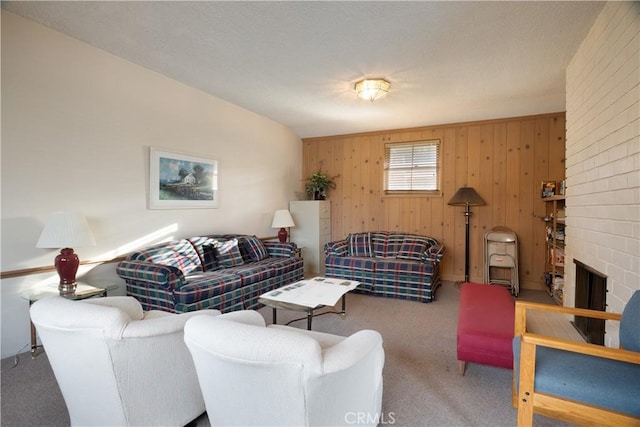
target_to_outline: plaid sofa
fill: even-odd
[[[259,308],[258,297],[263,293],[303,278],[303,260],[298,256],[297,244],[263,241],[254,236],[228,234],[204,236],[171,241],[145,248],[131,254],[117,266],[117,274],[126,281],[127,294],[139,300],[145,310],[161,310],[180,313],[203,309],[217,309],[223,312]]]
[[[425,302],[432,302],[435,298],[435,293],[441,281],[439,273],[439,264],[445,252],[444,246],[431,237],[405,233],[385,232],[363,232],[350,234],[345,239],[327,243],[324,247],[326,272],[327,277],[342,278],[362,282],[355,291],[374,295]]]

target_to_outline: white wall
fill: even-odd
[[[579,260],[607,276],[607,311],[621,312],[634,290],[640,289],[640,37],[640,4],[636,2],[608,2],[604,8],[567,69],[567,163],[566,216],[567,230],[565,300],[569,305],[574,305],[575,289],[575,267],[573,260]],[[607,323],[606,345],[616,346],[618,341],[617,323]]]
[[[95,235],[97,247],[75,248],[82,260],[102,260],[120,256],[137,247],[172,238],[220,232],[239,232],[267,236],[276,234],[270,227],[274,210],[288,207],[288,202],[300,190],[302,146],[300,140],[289,128],[25,19],[2,10],[2,171],[2,237],[1,270],[6,271],[51,265],[57,251],[34,248],[44,221],[53,210],[76,210],[86,215]],[[218,209],[148,210],[148,162],[150,146],[219,160],[221,204]],[[28,304],[19,294],[29,288],[56,284],[56,272],[1,280],[2,336],[2,358],[13,355],[29,343]],[[81,268],[85,278],[97,284],[111,281],[122,284],[114,273],[114,263],[94,268]]]

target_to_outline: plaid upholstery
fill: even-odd
[[[235,275],[227,273],[226,270],[221,270],[210,273],[198,275],[187,278],[187,283],[182,287],[174,292],[174,296],[176,303],[192,303],[201,300],[211,298],[218,295],[228,293],[241,287],[241,279]]]
[[[126,280],[134,280],[141,283],[149,283],[159,287],[171,289],[179,288],[185,283],[185,279],[181,270],[176,267],[139,261],[121,261],[116,268],[117,275]]]
[[[219,242],[223,242],[227,239],[220,239],[222,240],[207,236],[201,237],[194,237],[187,239],[195,249],[201,261],[203,267],[203,271],[211,271],[219,268],[215,248]]]
[[[269,267],[273,272],[273,276],[275,277],[292,272],[296,271],[303,267],[303,258],[277,258],[271,257],[252,264],[253,265],[264,265]]]
[[[284,242],[286,243],[267,241],[263,243],[268,252],[269,257],[282,258],[292,258],[297,256],[297,244],[292,242]]]
[[[427,238],[417,236],[409,235],[404,237],[403,242],[397,253],[396,258],[401,259],[418,261],[422,261],[426,260],[426,249],[431,245]]]
[[[228,293],[220,294],[208,299],[204,299],[190,303],[178,303],[175,307],[175,312],[180,313],[206,309],[217,309],[224,313],[243,309],[243,294],[242,287]]]
[[[325,256],[337,256],[339,257],[344,256],[348,256],[348,244],[344,239],[339,241],[329,242],[324,245],[324,252]]]
[[[365,258],[328,256],[325,263],[326,269],[325,273],[327,277],[342,278],[361,282],[360,286],[353,291],[368,293],[373,292],[375,280],[375,269],[376,261],[372,258]]]
[[[127,294],[136,298],[140,303],[144,311],[156,310],[160,310],[172,312],[176,312],[173,297],[173,291],[169,289],[165,288],[156,287],[149,283],[132,281],[127,281]]]
[[[374,255],[377,258],[395,258],[402,245],[406,234],[400,233],[378,232],[374,232],[372,235],[372,243]]]
[[[193,272],[202,271],[201,259],[192,244],[186,239],[174,241],[164,243],[147,248],[134,253],[127,257],[128,260],[143,261],[158,264],[176,267],[180,269],[185,276]]]
[[[426,253],[427,253],[427,261],[434,263],[440,263],[444,255],[445,251],[444,245],[440,244],[434,244],[429,247],[429,248]]]
[[[243,286],[243,300],[244,302],[243,309],[247,310],[251,310],[259,308],[264,306],[257,301],[260,295],[274,289],[279,286],[275,286],[276,281],[275,277],[264,281],[257,282],[247,286]]]
[[[255,236],[244,236],[238,239],[240,244],[244,249],[247,253],[249,260],[254,262],[262,260],[269,257],[269,253],[261,240]]]
[[[417,235],[406,233],[384,232],[370,232],[372,256],[366,257],[354,257],[348,255],[349,240],[352,235],[343,240],[327,243],[325,247],[326,263],[326,276],[359,281],[363,284],[354,291],[380,296],[428,302],[433,301],[436,289],[440,286],[439,265],[445,251],[444,246],[431,237]],[[365,233],[354,233],[360,235]]]
[[[209,243],[211,244],[206,244],[202,246],[203,260],[203,268],[205,272],[215,271],[221,268],[218,262],[217,253],[217,243]]]
[[[274,271],[269,266],[252,263],[253,264],[245,264],[240,266],[232,267],[224,269],[225,272],[236,275],[240,278],[242,287],[243,287],[262,281],[267,280],[273,277]]]
[[[219,267],[232,267],[244,264],[244,260],[240,252],[237,239],[232,239],[223,243],[219,243],[216,247],[217,251],[217,255],[216,256]]]
[[[356,257],[371,257],[373,253],[371,247],[371,233],[355,233],[347,236],[349,256]]]
[[[117,273],[127,283],[127,293],[140,301],[144,310],[161,310],[178,313],[211,308],[226,312],[245,309],[253,309],[262,306],[257,301],[259,295],[273,289],[303,279],[303,260],[297,256],[297,247],[296,243],[262,242],[269,256],[257,262],[246,261],[242,264],[227,268],[215,266],[211,259],[205,260],[205,246],[210,245],[216,246],[230,240],[249,240],[256,237],[236,234],[227,234],[197,237],[165,243],[142,249],[130,255],[117,265]],[[238,262],[238,253],[234,253],[235,261]]]

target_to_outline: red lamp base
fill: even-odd
[[[63,295],[76,292],[76,275],[79,265],[79,259],[72,248],[63,248],[57,256],[54,264],[60,278],[59,289],[60,295]]]
[[[280,228],[278,235],[279,240],[281,243],[285,243],[286,242],[288,237],[288,233],[286,229],[284,228]]]

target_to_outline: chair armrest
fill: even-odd
[[[381,353],[381,363],[384,364],[384,352],[382,348],[382,336],[378,332],[371,330],[361,330],[346,338],[335,345],[323,351],[323,372],[326,374],[337,372],[349,368],[373,352],[378,351]]]
[[[198,311],[159,317],[154,317],[137,321],[130,322],[121,332],[120,338],[125,339],[146,338],[155,336],[168,335],[183,331],[185,325],[188,320],[195,316],[219,316],[221,311],[215,310],[198,310]]]
[[[583,343],[559,338],[549,337],[531,333],[526,333],[522,335],[522,342],[526,343],[530,343],[536,346],[541,346],[577,353],[594,356],[636,364],[640,364],[640,353],[622,349],[613,348],[587,343]]]
[[[290,326],[282,325],[272,324],[267,327],[269,328],[280,329],[294,332],[311,337],[318,342],[322,350],[324,350],[337,344],[345,339],[345,337],[338,335],[322,332],[310,330],[295,328]]]
[[[283,258],[293,258],[297,256],[298,249],[297,248],[297,244],[293,242],[284,242],[263,241],[264,246],[267,250],[270,257]]]
[[[347,241],[343,239],[344,240],[340,240],[326,243],[323,249],[325,256],[348,256],[348,246]]]
[[[560,306],[556,305],[522,301],[516,301],[515,306],[514,336],[523,335],[526,331],[526,314],[528,310],[540,311],[574,315],[599,319],[619,321],[621,320],[621,314],[595,310]]]
[[[219,316],[220,319],[229,320],[240,323],[257,326],[265,327],[265,323],[264,319],[261,314],[256,311],[252,310],[240,310],[237,311],[225,313]]]
[[[440,263],[446,251],[444,244],[437,244],[429,247],[425,253],[427,261],[434,263]]]
[[[121,261],[116,268],[117,275],[126,281],[131,281],[147,283],[158,286],[171,289],[179,289],[186,281],[183,273],[179,268],[165,265],[141,261]]]
[[[144,317],[144,313],[141,304],[134,297],[126,296],[115,296],[113,297],[99,298],[87,299],[83,301],[85,303],[103,306],[118,308],[128,314],[131,320],[142,320]]]

